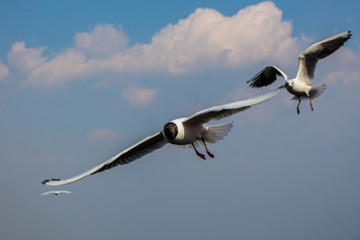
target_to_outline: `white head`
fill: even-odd
[[[177,140],[182,140],[184,137],[185,132],[184,129],[181,119],[177,119],[175,120],[174,120],[165,124],[163,129],[162,133],[166,140],[167,140],[170,142],[174,142]]]
[[[294,80],[292,79],[293,80],[288,80],[285,85],[287,87],[285,88],[291,87],[291,89],[294,85]]]

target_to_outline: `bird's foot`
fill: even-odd
[[[214,156],[208,149],[204,138],[202,137],[201,139],[205,147],[207,154],[212,158],[214,158]]]
[[[206,160],[206,158],[204,154],[197,152],[196,153],[197,155],[204,160]]]
[[[212,158],[216,157],[211,153],[212,152],[207,151],[207,154]]]
[[[297,115],[301,114],[300,113],[299,107],[297,107]]]

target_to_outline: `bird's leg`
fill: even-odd
[[[212,158],[214,158],[214,155],[208,150],[207,146],[203,137],[201,139],[204,144],[207,154]]]
[[[299,102],[298,100],[297,111],[298,116],[300,113],[299,106],[301,102],[301,100],[299,96],[298,98]]]
[[[309,95],[310,104],[311,110],[312,112],[313,110],[313,106],[311,100],[311,96]]]
[[[198,152],[193,143],[192,144],[192,145],[197,155],[201,158],[205,160],[206,159],[204,154],[203,154],[199,152]]]

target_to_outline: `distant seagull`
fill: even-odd
[[[310,100],[310,105],[312,112],[313,110],[311,100],[321,95],[326,89],[326,84],[312,86],[308,86],[313,82],[315,69],[318,60],[327,57],[338,49],[352,36],[351,31],[347,31],[325,39],[324,40],[314,44],[300,54],[298,60],[298,70],[296,78],[290,79],[285,73],[275,66],[267,66],[246,83],[250,83],[250,87],[258,88],[272,84],[277,78],[277,76],[282,76],[286,82],[284,86],[291,94],[295,95],[291,100],[298,100],[297,111],[298,115],[300,112],[299,107],[301,100],[308,99]]]
[[[247,109],[251,106],[261,103],[270,99],[277,95],[281,90],[280,88],[263,95],[245,100],[222,105],[216,106],[200,111],[189,117],[176,119],[165,124],[162,131],[160,131],[155,134],[144,139],[127,149],[123,151],[101,164],[77,176],[65,180],[55,179],[48,179],[41,182],[44,184],[54,186],[68,184],[79,180],[87,176],[109,169],[118,165],[121,165],[129,163],[163,146],[167,143],[178,145],[189,145],[193,147],[196,153],[200,158],[205,159],[205,154],[199,153],[194,144],[204,144],[207,154],[213,158],[214,156],[208,149],[205,142],[214,143],[226,136],[232,127],[232,123],[218,124],[220,125],[205,126],[204,124],[212,120],[218,120],[229,116]]]
[[[65,190],[61,190],[57,191],[49,191],[41,194],[41,196],[50,195],[48,194],[53,194],[57,196],[58,195],[61,193],[64,193],[71,194],[72,192]]]

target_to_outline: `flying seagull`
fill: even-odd
[[[79,180],[87,176],[109,169],[118,165],[127,164],[163,146],[167,143],[178,145],[189,145],[193,147],[196,153],[200,158],[205,159],[205,155],[201,153],[196,149],[195,145],[200,143],[204,145],[208,156],[213,158],[214,156],[208,149],[206,143],[214,143],[226,136],[232,127],[232,123],[229,123],[207,126],[203,124],[207,123],[212,120],[218,120],[229,116],[247,109],[254,105],[261,103],[270,99],[277,95],[281,91],[281,87],[266,94],[245,100],[222,105],[216,106],[200,111],[189,117],[179,118],[165,124],[162,130],[151,136],[149,136],[106,161],[83,173],[74,177],[65,180],[55,179],[48,179],[41,182],[44,184],[54,186],[68,184]]]
[[[50,195],[48,194],[53,194],[57,196],[58,195],[61,193],[64,193],[71,194],[72,192],[65,190],[61,190],[57,191],[49,191],[41,194],[41,196]]]
[[[313,82],[315,69],[318,60],[327,57],[338,49],[352,36],[351,31],[347,31],[330,37],[314,44],[309,47],[298,56],[298,71],[296,76],[294,79],[290,79],[282,70],[275,66],[267,66],[246,83],[250,83],[250,87],[258,88],[270,85],[280,76],[284,78],[286,82],[284,86],[288,92],[294,95],[293,100],[298,100],[297,110],[297,114],[300,114],[299,106],[302,100],[309,99],[312,112],[313,108],[311,100],[321,95],[326,89],[326,84],[312,86],[308,86]]]

